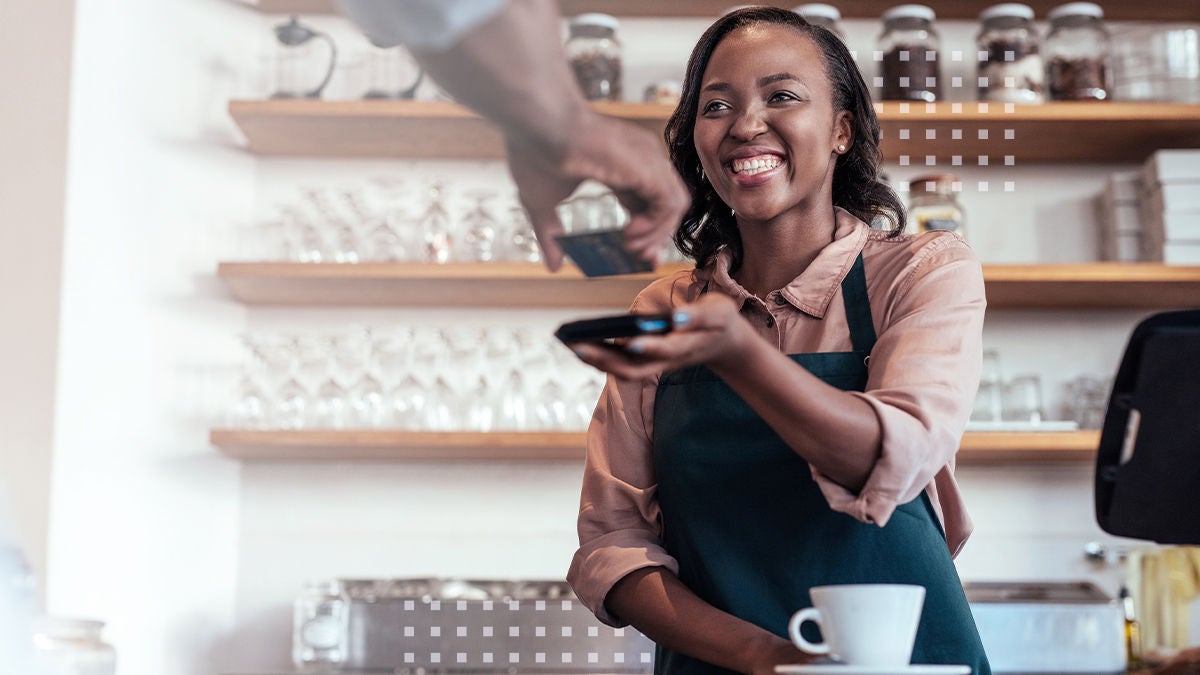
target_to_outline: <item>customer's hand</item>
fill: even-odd
[[[635,337],[619,347],[582,343],[570,345],[580,359],[592,366],[623,379],[641,379],[667,371],[704,363],[712,367],[731,367],[742,353],[747,342],[756,338],[751,327],[739,313],[736,303],[730,297],[717,293],[708,293],[695,302],[674,308],[674,328],[667,334]]]
[[[632,217],[624,230],[624,243],[627,251],[656,265],[667,241],[677,228],[688,203],[687,191],[674,168],[666,157],[663,141],[648,131],[629,123],[586,110],[579,116],[559,150],[543,142],[525,141],[513,134],[508,137],[509,164],[521,202],[528,213],[547,267],[552,271],[559,269],[564,256],[553,236],[564,232],[555,207],[587,179],[595,180],[611,189]]]

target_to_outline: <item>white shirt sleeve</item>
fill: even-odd
[[[390,47],[402,44],[417,51],[444,51],[455,45],[464,35],[493,17],[507,4],[508,0],[336,0],[341,12],[357,24],[369,40],[378,46]]]

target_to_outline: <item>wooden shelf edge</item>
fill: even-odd
[[[521,460],[540,461],[583,460],[584,432],[427,432],[384,429],[378,430],[245,430],[215,429],[210,431],[210,443],[227,456],[238,460],[335,461],[409,461],[424,460],[443,461],[488,460],[498,461]]]
[[[653,2],[642,0],[559,0],[559,8],[564,17],[586,12],[602,12],[624,17],[686,18],[703,18],[714,19],[731,4],[726,0],[657,0]],[[1167,0],[1156,3],[1106,3],[1105,18],[1111,21],[1164,20],[1180,21],[1195,20],[1197,11],[1184,0]],[[247,5],[263,13],[280,14],[331,14],[336,12],[333,0],[258,0]],[[981,9],[992,3],[991,0],[974,0],[966,2],[944,0],[928,3],[934,6],[939,19],[975,20]],[[891,4],[880,1],[862,0],[844,0],[838,4],[845,19],[876,19]],[[1030,0],[1040,18],[1050,7],[1059,4],[1059,0]],[[793,0],[766,0],[765,4],[786,8],[794,7],[797,3]]]
[[[1125,101],[1093,102],[1063,101],[1032,105],[973,101],[943,101],[932,103],[894,101],[875,101],[874,106],[881,122],[893,121],[1048,122],[1074,123],[1084,121],[1126,122],[1131,123],[1150,121],[1194,120],[1199,104],[1172,102],[1133,102]],[[394,118],[484,120],[479,115],[462,105],[446,101],[371,100],[354,99],[233,99],[228,102],[228,110],[233,117],[257,116],[355,118]],[[675,109],[669,104],[631,102],[591,102],[593,109],[603,114],[633,121],[650,121],[664,124]]]
[[[216,270],[235,300],[252,305],[318,306],[341,305],[438,307],[451,306],[499,306],[537,308],[626,308],[636,294],[654,280],[691,267],[685,263],[664,264],[656,273],[591,279],[569,266],[553,274],[537,263],[467,263],[442,265],[419,263],[361,263],[221,262]],[[1157,309],[1193,307],[1200,303],[1200,266],[1169,266],[1153,263],[1090,263],[1038,265],[985,265],[983,271],[990,309]]]
[[[877,103],[883,140],[880,148],[888,161],[904,161],[905,157],[988,158],[1019,163],[1141,161],[1156,147],[1200,147],[1200,106],[1193,104],[1109,102],[1100,103],[1056,102],[1038,106],[973,102],[907,103],[890,101]],[[344,157],[401,157],[413,159],[501,159],[506,152],[499,130],[467,109],[449,102],[335,100],[233,100],[228,110],[245,136],[250,153],[267,156]],[[673,109],[668,105],[620,102],[593,104],[598,112],[632,122],[660,136]]]
[[[304,430],[296,431],[215,429],[210,431],[210,442],[229,458],[252,461],[452,461],[475,460],[504,461],[582,461],[585,444],[585,432],[428,432],[393,430]],[[1069,432],[967,432],[957,458],[960,465],[1011,463],[1077,462],[1094,460],[1100,434],[1096,431]]]

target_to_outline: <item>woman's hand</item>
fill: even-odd
[[[586,363],[622,379],[638,379],[652,376],[662,372],[700,364],[718,368],[734,366],[749,343],[755,337],[749,325],[740,314],[735,302],[727,296],[710,292],[693,303],[677,307],[673,314],[674,326],[671,332],[662,335],[640,336],[618,346],[577,343],[571,345],[577,356]]]
[[[755,656],[747,671],[751,675],[776,675],[775,667],[781,665],[809,664],[815,661],[814,657],[800,650],[788,640],[772,635],[771,643],[764,648],[757,649]]]

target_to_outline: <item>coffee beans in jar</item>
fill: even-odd
[[[1039,51],[1038,37],[1033,25],[1034,11],[1027,5],[1016,3],[1002,3],[985,9],[980,15],[981,29],[976,41],[979,59],[978,69],[979,99],[985,101],[997,101],[1021,103],[1041,103],[1043,98],[1045,71]]]
[[[961,190],[961,181],[955,174],[944,173],[918,176],[909,181],[910,193],[909,216],[915,224],[917,233],[924,233],[934,231],[951,231],[966,238],[964,210],[956,199],[956,193]]]
[[[882,53],[881,73],[883,82],[881,97],[886,100],[903,100],[932,102],[939,99],[939,69],[938,54],[940,47],[940,39],[933,26],[935,15],[932,9],[923,5],[908,4],[893,7],[882,15],[883,31],[878,40],[878,48]]]
[[[586,99],[597,100],[619,101],[622,97],[622,69],[621,46],[617,36],[619,24],[616,18],[606,14],[588,13],[573,17],[569,22],[569,37],[564,48],[569,62]]]
[[[1103,12],[1100,6],[1089,2],[1073,2],[1053,8],[1048,14],[1051,28],[1044,42],[1043,51],[1046,67],[1046,82],[1050,100],[1107,100],[1109,96],[1107,78],[1107,64],[1109,49],[1109,35],[1103,24]]]

